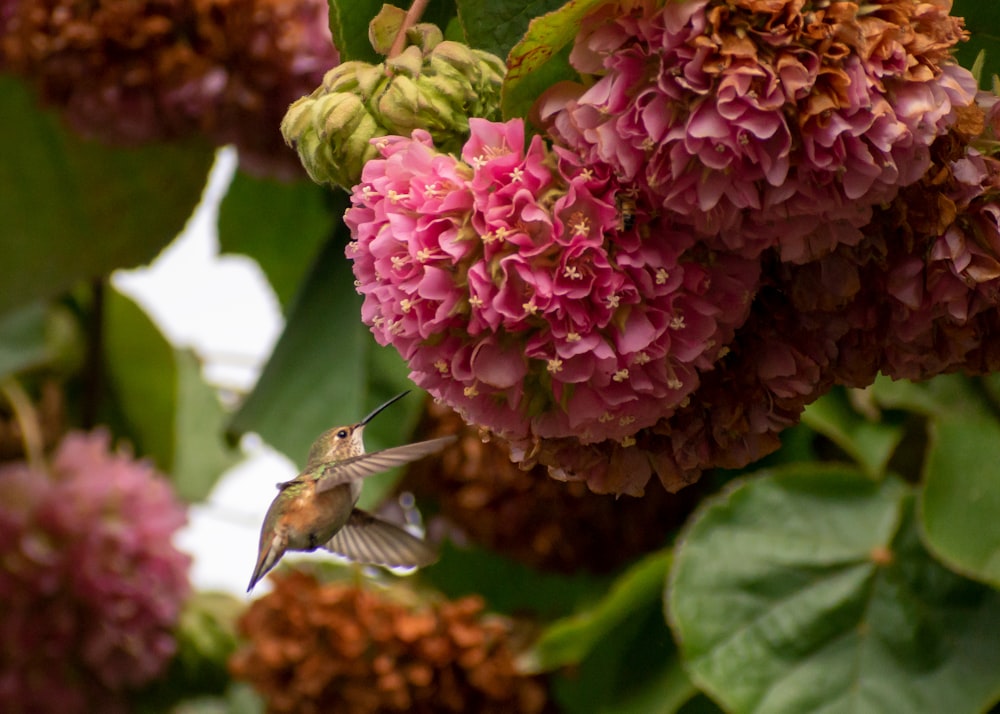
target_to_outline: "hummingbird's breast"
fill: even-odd
[[[313,483],[309,487],[304,489],[289,501],[285,515],[283,519],[289,536],[289,544],[292,549],[311,550],[327,542],[347,521],[353,508],[354,502],[349,484],[343,484],[318,494]]]

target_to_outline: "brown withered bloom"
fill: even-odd
[[[703,465],[739,467],[778,449],[780,431],[797,422],[804,407],[835,385],[867,387],[879,372],[895,378],[923,380],[945,373],[985,374],[1000,368],[1000,352],[995,337],[1000,331],[1000,161],[995,157],[1000,108],[996,98],[981,93],[978,104],[963,109],[954,127],[931,145],[931,167],[918,182],[901,190],[893,201],[877,209],[856,246],[841,245],[817,261],[801,265],[770,261],[762,272],[762,285],[746,325],[740,330],[720,368],[709,374],[686,407],[638,437],[639,444],[651,444],[654,439],[668,440],[670,449],[649,445],[650,452],[673,455],[657,464],[657,470],[676,479],[695,478]]]
[[[641,554],[665,546],[671,532],[680,526],[706,490],[699,486],[672,495],[660,488],[650,488],[642,499],[593,493],[583,481],[563,482],[548,478],[544,466],[524,470],[513,463],[500,440],[483,441],[478,428],[468,426],[450,407],[429,400],[418,430],[421,439],[457,433],[459,440],[438,454],[410,465],[399,489],[413,492],[420,500],[429,499],[438,507],[438,517],[478,544],[538,569],[561,572],[610,572]]]
[[[4,0],[0,13],[0,69],[23,76],[36,87],[44,102],[61,110],[76,132],[111,143],[128,145],[204,135],[217,144],[235,143],[240,150],[242,165],[255,173],[285,177],[301,174],[296,155],[285,146],[278,127],[289,103],[312,89],[339,59],[327,26],[326,2],[319,0],[111,0],[95,3],[82,0]]]
[[[455,601],[415,602],[413,592],[395,593],[339,583],[321,584],[314,576],[298,571],[271,577],[275,590],[254,602],[238,623],[240,632],[248,641],[228,662],[233,677],[250,682],[266,700],[268,713],[306,713],[335,711],[347,714],[374,712],[517,712],[527,714],[547,711],[547,695],[539,679],[517,673],[508,643],[509,627],[502,619],[485,616],[481,598],[468,597]]]

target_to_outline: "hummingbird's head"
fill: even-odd
[[[332,428],[323,433],[314,443],[309,451],[308,462],[312,464],[327,462],[343,459],[363,452],[364,448],[361,434],[362,430],[356,425],[346,425]]]
[[[387,401],[375,409],[359,422],[355,424],[335,427],[323,433],[316,441],[310,450],[308,458],[310,464],[332,461],[347,458],[365,453],[365,449],[363,441],[363,432],[366,425],[378,414],[387,407],[410,392],[406,391]]]

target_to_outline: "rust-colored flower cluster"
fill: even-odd
[[[61,109],[72,127],[83,135],[121,144],[177,139],[203,133],[217,144],[235,143],[240,150],[241,165],[256,173],[283,176],[302,175],[296,154],[285,146],[278,127],[290,102],[311,90],[338,60],[327,25],[326,3],[322,0],[112,0],[96,3],[79,0],[5,0],[0,17],[0,68],[25,76],[35,85],[45,102]]]
[[[302,571],[272,577],[273,592],[254,602],[239,622],[240,632],[250,641],[229,660],[233,677],[250,682],[265,697],[269,712],[417,712],[533,713],[546,711],[547,697],[540,681],[517,673],[508,641],[509,627],[504,621],[484,616],[481,598],[469,597],[454,601],[412,603],[393,597],[393,593],[336,583],[324,584]]]
[[[697,503],[705,489],[694,487],[673,495],[660,488],[650,489],[644,499],[619,499],[607,494],[594,494],[582,481],[562,482],[546,477],[546,468],[539,466],[525,470],[512,463],[503,444],[495,440],[484,442],[478,428],[467,426],[459,415],[445,405],[429,401],[418,431],[422,439],[457,433],[460,440],[440,453],[411,464],[399,488],[435,501],[441,519],[477,543],[539,569],[563,572],[609,572],[641,554],[663,546],[671,532],[680,525]],[[436,518],[431,521],[429,532],[434,533]]]

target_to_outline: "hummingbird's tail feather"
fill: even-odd
[[[435,550],[428,544],[395,524],[385,521],[355,507],[347,522],[323,547],[331,552],[348,558],[356,562],[391,567],[420,567],[428,565],[436,561],[438,556]]]
[[[456,435],[448,436],[385,449],[350,457],[327,464],[308,475],[316,480],[316,490],[317,494],[327,491],[341,484],[355,481],[419,459],[439,451],[456,440]]]
[[[285,551],[273,543],[266,547],[262,547],[260,553],[259,557],[248,586],[247,591],[249,593],[253,590],[254,586],[275,566]]]

